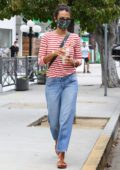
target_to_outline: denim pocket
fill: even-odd
[[[50,86],[56,83],[56,79],[54,78],[47,78],[46,81],[46,85],[49,86]]]
[[[77,83],[77,75],[76,74],[72,74],[70,77],[70,81],[72,82],[76,81]]]

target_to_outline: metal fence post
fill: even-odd
[[[39,71],[39,67],[38,60],[38,56],[37,58],[37,72]]]
[[[28,64],[29,60],[27,55],[25,58],[25,66],[26,74],[25,72],[26,75],[27,80],[28,78]]]
[[[2,92],[2,57],[0,55],[0,92]]]
[[[14,69],[15,79],[15,83],[16,85],[17,75],[17,57],[15,57],[14,60]]]
[[[105,43],[105,48],[104,52],[105,50],[104,59],[104,72],[105,70],[104,79],[104,96],[107,96],[107,61],[108,63],[107,58],[107,41],[108,41],[107,37],[108,39],[107,34],[108,34],[107,31],[108,33],[107,27],[108,29],[107,24],[104,24],[104,29]]]

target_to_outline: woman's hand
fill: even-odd
[[[65,58],[65,62],[66,64],[74,67],[74,59],[72,57],[68,56],[66,57]]]
[[[57,50],[53,51],[53,55],[56,56],[62,56],[63,55],[64,57],[65,53],[65,50],[62,48],[58,48]]]
[[[56,57],[60,56],[65,55],[65,52],[63,48],[58,48],[58,49],[51,52],[51,53],[44,57],[44,63],[46,64],[51,61],[54,57]]]
[[[66,64],[74,67],[78,67],[78,66],[82,64],[78,62],[80,61],[75,61],[72,57],[68,56],[65,58],[65,62]]]

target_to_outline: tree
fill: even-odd
[[[81,26],[83,30],[88,30],[88,32],[92,32],[94,31],[96,35],[96,39],[98,43],[100,53],[101,57],[102,78],[102,84],[104,84],[104,80],[103,82],[104,76],[104,66],[105,64],[103,59],[104,57],[104,29],[103,25],[104,23],[108,23],[108,50],[107,55],[108,59],[107,68],[107,81],[108,87],[116,87],[120,86],[120,81],[117,72],[116,68],[115,63],[111,56],[111,49],[112,45],[116,42],[117,36],[117,31],[118,19],[120,15],[120,0],[99,0],[93,1],[95,0],[89,0],[85,1],[83,0],[79,0],[79,2],[75,1],[74,2],[72,5],[73,5],[73,13],[75,18],[80,19]]]
[[[55,7],[56,7],[59,2],[58,0],[0,0],[0,19],[9,18],[12,16],[17,15],[21,15],[28,19],[34,18],[37,19],[39,18],[40,19],[43,21],[47,21],[47,20],[52,18],[53,11]]]
[[[103,61],[104,53],[104,30],[103,25],[104,23],[108,23],[108,52],[107,75],[108,75],[107,79],[108,87],[115,87],[120,86],[120,81],[118,77],[116,68],[115,63],[111,56],[111,47],[116,41],[116,36],[117,36],[116,32],[118,23],[118,19],[120,15],[120,0],[68,0],[0,0],[0,17],[1,19],[6,18],[10,18],[11,16],[18,15],[18,14],[23,16],[28,19],[33,18],[38,19],[38,18],[43,21],[47,21],[48,19],[52,19],[53,12],[56,6],[60,3],[65,3],[71,6],[72,11],[74,20],[80,20],[80,23],[82,30],[86,30],[89,32],[94,32],[96,35],[96,39],[98,43],[99,49],[101,56],[102,79],[102,84],[104,84],[103,78],[104,74],[104,59]]]

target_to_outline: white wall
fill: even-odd
[[[12,30],[12,45],[16,39],[16,17],[12,17],[10,20],[6,19],[5,18],[2,22],[0,19],[0,28],[3,29],[8,29]]]
[[[19,53],[18,56],[22,56],[22,32],[20,30],[20,25],[21,27],[22,20],[21,16],[16,16],[16,29],[17,37],[15,38],[18,38],[19,49]]]

